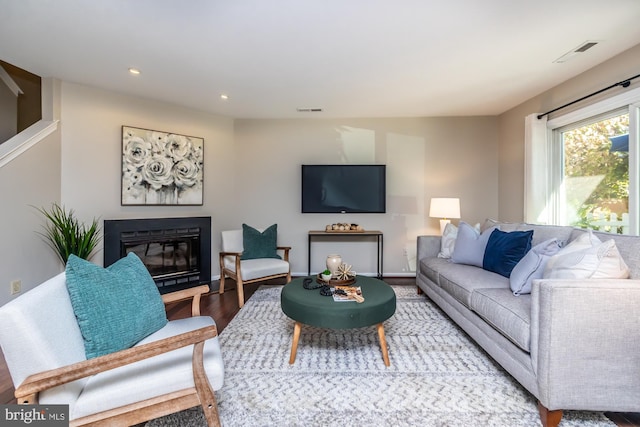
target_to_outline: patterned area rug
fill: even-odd
[[[225,365],[225,385],[216,393],[223,427],[246,426],[458,426],[527,427],[540,425],[535,399],[478,347],[432,303],[412,286],[393,286],[398,298],[396,314],[385,323],[391,366],[384,367],[375,327],[346,330],[325,330],[304,326],[302,331],[295,365],[288,364],[294,322],[282,313],[279,302],[281,286],[260,287],[220,335]],[[189,426],[206,426],[204,418],[197,408],[148,422],[148,427]],[[615,426],[603,414],[592,412],[565,411],[561,426]]]

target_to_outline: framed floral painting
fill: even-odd
[[[204,139],[195,137],[138,128],[122,126],[122,170],[121,205],[203,205],[203,159]]]

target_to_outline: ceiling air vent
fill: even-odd
[[[297,112],[310,112],[315,113],[324,111],[321,109],[323,108],[317,108],[303,107],[299,107],[295,110],[297,110]]]
[[[552,62],[557,63],[562,63],[566,62],[572,58],[577,55],[585,52],[593,47],[599,43],[598,41],[586,41],[574,49],[566,53],[557,59]]]

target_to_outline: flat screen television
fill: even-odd
[[[302,213],[386,213],[386,165],[302,165]]]

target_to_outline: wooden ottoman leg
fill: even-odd
[[[388,352],[386,340],[384,330],[383,323],[379,323],[378,325],[377,323],[377,330],[384,362],[387,367],[390,366],[390,362]]]
[[[294,364],[296,357],[298,344],[301,330],[301,323],[296,321],[294,327],[293,339],[292,344],[290,356],[289,364]]]

